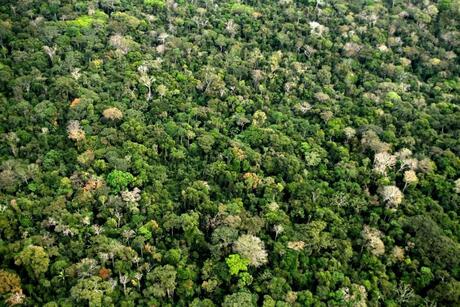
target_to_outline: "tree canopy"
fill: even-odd
[[[460,306],[460,0],[220,0],[48,0],[3,0],[0,7],[0,306],[59,306]]]

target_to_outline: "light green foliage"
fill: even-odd
[[[231,11],[232,13],[241,14],[251,14],[255,11],[254,8],[248,5],[241,3],[238,2],[236,3],[231,4]]]
[[[134,180],[134,176],[128,172],[121,171],[117,170],[113,170],[115,171],[110,172],[107,177],[107,184],[113,188],[115,192],[118,192],[123,189],[127,187]]]
[[[143,236],[146,240],[150,240],[152,237],[152,232],[145,226],[141,226],[138,230],[138,234]]]
[[[165,1],[163,0],[144,0],[144,4],[148,6],[159,8],[163,8],[165,5]]]
[[[73,20],[66,21],[68,25],[75,26],[81,28],[88,28],[94,25],[99,24],[97,25],[102,25],[107,23],[108,17],[104,12],[100,11],[95,11],[94,15],[88,16],[90,15],[83,15]]]
[[[241,271],[247,271],[247,266],[250,262],[248,259],[244,258],[237,254],[232,254],[228,256],[226,260],[225,260],[229,269],[231,275],[237,275]]]
[[[398,93],[394,92],[395,91],[392,91],[388,92],[386,96],[387,98],[388,99],[393,102],[397,102],[401,100],[401,98]]]

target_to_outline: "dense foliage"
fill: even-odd
[[[277,1],[149,0],[4,0],[0,2],[0,299],[4,305],[49,306],[460,306],[460,61],[460,0],[281,0]]]

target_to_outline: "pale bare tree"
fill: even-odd
[[[165,32],[161,32],[163,33],[160,33],[158,37],[158,41],[163,45],[164,45],[166,40],[169,36],[170,35]]]
[[[123,113],[118,108],[114,107],[112,107],[105,109],[103,112],[103,116],[107,119],[114,120],[118,120],[122,118],[123,117]]]
[[[16,291],[8,297],[8,298],[4,301],[9,304],[9,306],[21,305],[23,304],[26,297],[23,293],[21,288],[20,290]]]
[[[279,4],[283,6],[287,6],[292,5],[293,1],[294,0],[279,0]]]
[[[352,304],[353,307],[367,307],[367,292],[364,286],[356,284],[352,284],[351,289],[347,287],[343,288],[344,301]]]
[[[259,238],[255,236],[251,235],[241,235],[238,239],[234,244],[233,248],[235,252],[239,253],[242,256],[250,260],[250,264],[256,267],[258,267],[268,262],[268,255],[264,247],[263,241]]]
[[[121,193],[122,197],[122,199],[126,202],[134,202],[132,203],[139,201],[141,198],[140,194],[141,190],[138,188],[136,187],[132,190],[134,191],[124,191]]]
[[[104,227],[100,226],[96,224],[95,224],[91,227],[93,227],[94,234],[97,236],[101,234],[104,230]]]
[[[386,175],[387,173],[387,169],[393,167],[396,163],[396,156],[390,154],[386,152],[380,152],[374,155],[374,166],[373,170],[377,173],[382,175]]]
[[[359,52],[362,48],[362,46],[356,43],[352,42],[348,42],[343,46],[344,55],[348,57],[352,57],[358,54]]]
[[[51,62],[53,63],[53,60],[57,50],[57,47],[56,46],[52,47],[47,46],[43,46],[43,49],[45,53],[49,56]]]
[[[458,179],[454,182],[455,186],[454,188],[455,192],[460,194],[460,178]]]
[[[299,111],[301,114],[305,114],[309,112],[312,108],[311,104],[305,101],[304,102],[296,104],[295,107],[295,109]]]
[[[315,35],[322,36],[329,31],[329,28],[323,25],[322,25],[315,21],[311,21],[313,22],[309,22],[310,29],[310,34]]]
[[[166,46],[163,44],[161,44],[156,47],[156,51],[160,54],[163,54],[166,50]]]
[[[407,284],[403,283],[402,283],[400,284],[399,284],[395,291],[396,297],[396,301],[398,305],[403,306],[407,304],[415,295],[415,293],[411,286]]]
[[[343,131],[344,134],[347,140],[348,141],[352,139],[356,134],[356,130],[354,128],[350,127],[345,127]]]
[[[258,85],[261,80],[263,80],[264,76],[264,74],[262,70],[256,69],[252,71],[252,78],[255,85]]]
[[[136,264],[137,269],[139,267],[139,263],[141,260],[141,258],[136,255],[137,256],[132,257],[131,260],[132,263]]]
[[[119,34],[115,34],[110,37],[109,41],[110,45],[111,45],[116,48],[117,53],[124,55],[128,53],[134,43],[132,40]]]
[[[296,251],[300,251],[303,250],[306,245],[304,241],[289,241],[287,245],[288,248]]]
[[[327,94],[322,92],[318,92],[314,94],[314,97],[320,102],[325,102],[329,100],[330,100],[330,96]]]
[[[126,284],[128,283],[129,279],[127,275],[121,275],[121,274],[120,272],[119,279],[120,283],[123,285],[123,289],[125,296],[127,293]]]
[[[159,96],[162,98],[166,95],[168,90],[166,86],[162,84],[161,84],[157,86],[156,90]]]
[[[404,192],[408,185],[414,185],[418,182],[418,178],[415,172],[416,171],[410,170],[404,172],[404,177],[403,179],[405,183],[403,190]]]
[[[229,33],[232,38],[236,35],[239,27],[233,20],[234,19],[230,19],[226,24],[226,28],[225,28],[228,33]]]
[[[363,133],[361,141],[361,143],[364,147],[369,148],[375,152],[377,153],[382,152],[388,152],[391,148],[390,144],[381,141],[375,131],[371,130],[367,130],[367,131]]]
[[[123,213],[120,212],[119,209],[116,209],[115,214],[114,212],[114,216],[116,219],[117,223],[117,227],[120,227],[121,223],[121,219],[123,218]]]
[[[388,208],[395,209],[401,204],[404,195],[403,194],[398,187],[394,186],[384,186],[381,190],[381,192],[382,200],[386,203]]]
[[[284,233],[284,227],[282,225],[278,224],[278,225],[273,226],[273,230],[275,233],[275,240],[277,239],[278,235],[282,233],[283,231]]]
[[[142,65],[138,67],[139,77],[139,82],[146,87],[147,87],[148,91],[147,96],[147,101],[151,100],[152,96],[151,86],[154,79],[153,77],[149,77],[148,74],[149,69],[146,65]]]
[[[122,234],[122,236],[126,241],[127,242],[129,243],[129,240],[135,236],[135,231],[131,229],[127,230],[123,230],[121,236]]]
[[[75,120],[70,120],[67,126],[68,138],[75,141],[80,141],[85,139],[85,133],[83,129],[81,127],[79,121]]]
[[[428,158],[421,159],[423,160],[418,161],[417,168],[418,171],[424,173],[429,173],[433,171],[436,167],[436,165],[433,161]]]
[[[384,254],[385,252],[385,246],[382,240],[381,239],[382,233],[378,230],[367,225],[365,225],[363,230],[362,233],[363,238],[366,240],[366,244],[371,253],[376,256],[380,256]]]
[[[85,258],[83,259],[82,259],[77,263],[73,265],[77,274],[79,278],[85,278],[91,276],[95,273],[98,266],[98,264],[96,260],[92,258]]]
[[[392,256],[395,260],[399,261],[403,261],[405,256],[405,251],[402,247],[396,246],[395,246],[392,251]]]
[[[73,70],[72,68],[71,74],[72,78],[76,79],[74,80],[79,80],[80,76],[81,78],[80,68],[74,68]]]
[[[135,277],[137,281],[138,289],[140,289],[141,285],[141,283],[140,282],[143,276],[143,274],[139,272],[138,272],[133,276]]]
[[[327,123],[328,121],[332,119],[334,115],[332,111],[328,110],[324,110],[326,111],[322,111],[320,114],[321,119],[323,119],[323,121]]]
[[[412,151],[406,148],[403,148],[395,154],[397,157],[400,163],[400,167],[398,171],[401,171],[405,169],[414,170],[418,167],[418,163],[417,159],[413,158],[412,157]]]
[[[17,144],[18,144],[20,140],[16,133],[14,132],[9,132],[2,135],[7,144],[10,146],[11,152],[15,158],[16,157],[17,157],[18,152],[18,148]]]
[[[98,256],[102,263],[102,265],[106,265],[105,264],[108,260],[109,259],[109,255],[110,254],[101,252],[97,254],[99,255]]]

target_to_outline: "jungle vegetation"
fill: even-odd
[[[0,306],[182,306],[205,307],[257,306],[272,307],[303,306],[460,306],[460,0],[74,0],[0,0]]]

